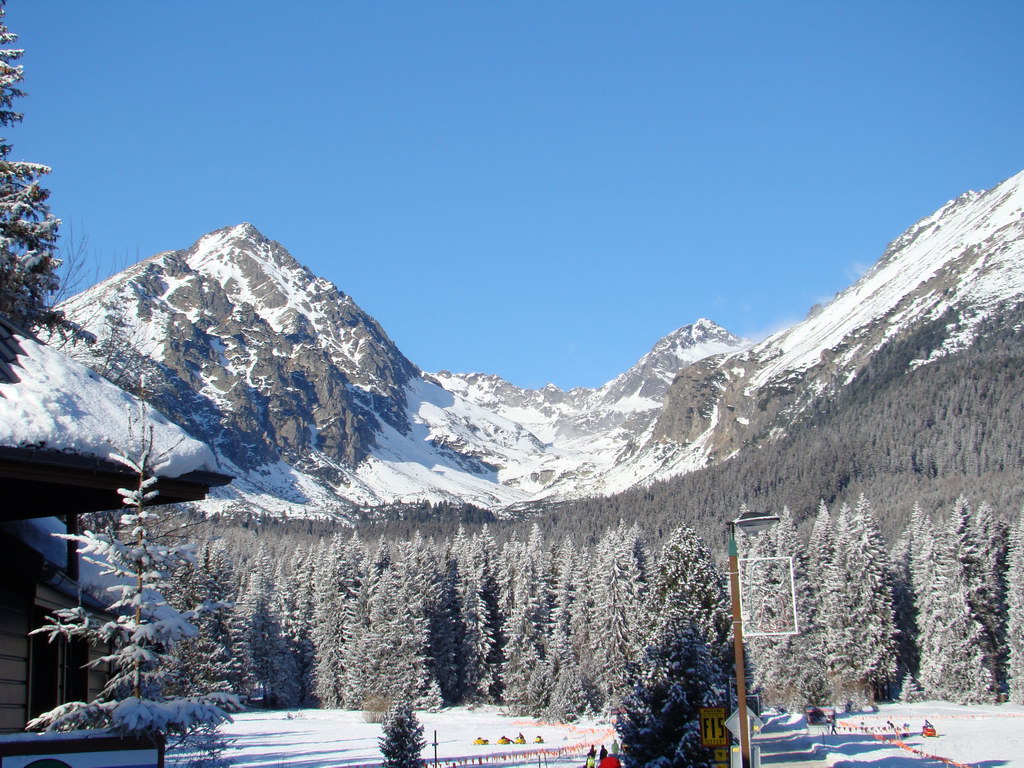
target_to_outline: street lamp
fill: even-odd
[[[747,535],[754,536],[779,521],[779,516],[745,511],[736,519],[729,522],[730,537],[728,547],[730,584],[733,620],[734,648],[736,675],[738,725],[742,765],[742,768],[751,768],[751,759],[750,736],[748,729],[747,704],[740,589],[738,548],[735,537],[737,527]]]

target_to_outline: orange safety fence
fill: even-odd
[[[938,761],[954,768],[977,768],[970,764],[961,763],[950,758],[931,754],[905,742],[899,737],[907,731],[894,732],[890,727],[868,727],[861,723],[857,725],[839,721],[836,728],[845,732],[862,733],[871,736],[875,739],[895,746],[918,757]],[[869,716],[878,719],[880,716]]]

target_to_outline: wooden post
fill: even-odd
[[[743,642],[738,555],[738,549],[735,537],[735,527],[730,524],[729,557],[729,569],[733,622],[735,667],[739,737],[742,763],[742,768],[751,768],[750,739],[748,724],[745,679],[745,664]]]

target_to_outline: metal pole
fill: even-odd
[[[437,749],[438,745],[437,736],[437,732],[435,729],[434,734],[433,744],[434,750],[434,758],[435,768],[437,768],[438,764],[438,758]]]
[[[739,583],[738,549],[735,537],[735,526],[730,523],[730,537],[728,547],[730,584],[733,620],[734,650],[736,673],[737,707],[740,748],[743,768],[751,768],[750,748],[750,738],[748,727],[742,623]]]

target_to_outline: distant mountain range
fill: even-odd
[[[425,500],[469,503],[494,509],[531,502],[607,495],[695,471],[778,442],[842,392],[885,350],[941,317],[947,330],[905,364],[906,374],[971,347],[985,324],[1024,297],[1024,173],[986,192],[965,194],[908,229],[861,279],[798,324],[754,346],[704,318],[667,335],[631,369],[598,389],[523,389],[485,373],[424,372],[405,357],[376,322],[331,283],[316,276],[247,223],[202,236],[189,250],[160,253],[97,285],[65,304],[66,312],[98,337],[98,343],[74,352],[110,378],[129,380],[144,370],[147,391],[155,406],[215,449],[226,470],[239,478],[213,508],[252,507],[283,514],[344,514],[354,506]]]

